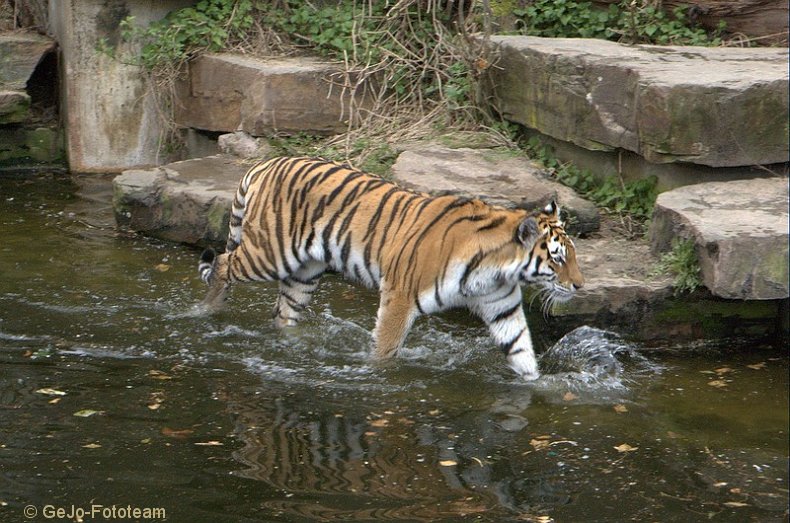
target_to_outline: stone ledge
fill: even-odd
[[[595,205],[579,196],[571,189],[546,177],[544,169],[526,158],[505,150],[460,148],[456,149],[438,146],[427,146],[422,148],[405,151],[399,155],[391,170],[395,181],[405,187],[422,192],[433,193],[441,192],[470,197],[478,197],[496,205],[512,205],[531,210],[547,204],[551,199],[555,199],[570,217],[568,226],[570,233],[583,235],[598,230],[600,223],[599,213]]]
[[[154,237],[166,240],[198,245],[224,245],[228,232],[230,205],[239,181],[250,165],[231,156],[218,155],[210,157],[173,163],[157,168],[142,170],[127,170],[113,180],[113,205],[116,221],[119,226]]]
[[[351,100],[348,91],[343,89],[345,73],[340,65],[305,57],[263,59],[228,53],[203,54],[190,64],[188,79],[178,90],[176,120],[181,125],[209,131],[232,132],[240,130],[255,136],[261,136],[279,132],[289,133],[306,132],[317,134],[335,134],[347,130]]]
[[[623,149],[638,153],[652,163],[683,162],[717,167],[759,165],[788,162],[788,50],[772,48],[749,49],[727,48],[629,46],[593,39],[555,39],[515,36],[495,36],[490,40],[501,48],[501,60],[488,71],[492,84],[496,85],[495,106],[508,119],[555,138],[593,150]]]
[[[661,193],[656,202],[651,226],[652,250],[657,254],[669,250],[673,239],[677,237],[688,238],[695,240],[704,285],[716,296],[733,299],[764,300],[789,298],[790,294],[788,247],[788,177],[775,177],[727,182],[713,182],[687,186]]]

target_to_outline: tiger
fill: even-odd
[[[577,263],[574,243],[565,232],[558,204],[553,200],[538,212],[503,207],[456,195],[430,195],[405,189],[387,180],[337,162],[305,157],[278,157],[252,166],[241,180],[232,202],[227,242],[222,255],[207,247],[198,264],[199,277],[210,287],[202,304],[210,311],[216,311],[225,300],[229,288],[236,282],[278,281],[279,289],[272,315],[278,328],[298,325],[324,273],[330,271],[342,274],[347,279],[381,291],[373,336],[373,359],[386,360],[398,352],[415,320],[422,315],[463,307],[482,319],[512,369],[525,380],[535,380],[540,374],[522,303],[522,284],[537,284],[547,305],[566,301],[585,283]]]

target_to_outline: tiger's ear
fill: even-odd
[[[539,237],[540,235],[537,220],[532,216],[528,216],[520,223],[516,232],[516,240],[528,249],[531,249]]]
[[[553,198],[548,205],[547,204],[543,211],[547,214],[553,215],[557,218],[559,218],[560,211],[560,207],[559,206]]]

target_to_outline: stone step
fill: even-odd
[[[347,131],[349,124],[353,78],[347,78],[341,65],[306,57],[282,57],[265,59],[230,53],[208,53],[200,56],[190,63],[188,78],[177,91],[178,98],[176,120],[182,126],[217,132],[231,132],[240,130],[256,136],[264,136],[279,132],[287,133],[334,134]],[[365,105],[365,97],[360,95],[354,102]]]
[[[433,193],[446,193],[469,197],[479,197],[488,202],[499,205],[512,205],[531,210],[544,206],[553,198],[568,216],[568,226],[570,233],[584,235],[596,231],[600,225],[599,213],[594,204],[582,198],[569,188],[549,178],[545,170],[536,163],[509,150],[460,148],[456,149],[434,145],[408,150],[400,154],[391,169],[394,180],[402,186],[422,192]]]
[[[704,285],[715,295],[728,299],[759,300],[786,299],[790,294],[788,247],[788,205],[788,177],[774,177],[760,179],[702,183],[679,188],[659,194],[655,207],[651,227],[652,250],[656,254],[668,251],[675,237],[694,240]]]
[[[171,241],[204,246],[208,245],[223,246],[227,237],[231,202],[239,181],[251,164],[228,155],[217,155],[208,157],[177,162],[151,169],[127,170],[113,180],[113,205],[116,221],[119,226],[153,237]]]
[[[636,153],[653,163],[681,162],[716,167],[730,167],[783,163],[788,161],[788,48],[729,48],[629,46],[601,40],[527,37],[523,36],[495,36],[490,39],[501,48],[501,60],[487,72],[496,88],[494,93],[495,105],[503,117],[549,136],[591,150],[624,150]]]

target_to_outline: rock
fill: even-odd
[[[200,245],[224,245],[227,236],[230,207],[238,182],[250,166],[230,156],[217,155],[210,157],[173,163],[157,168],[142,170],[127,170],[113,180],[113,208],[118,225],[151,236],[167,240]]]
[[[351,103],[349,91],[343,89],[345,73],[339,65],[304,57],[262,59],[229,53],[203,55],[190,63],[188,82],[179,88],[176,121],[183,126],[213,131],[232,132],[239,130],[258,136],[279,132],[288,133],[307,132],[315,134],[335,134],[348,129]]]
[[[627,46],[601,40],[548,38],[517,36],[494,36],[490,40],[501,47],[501,58],[495,67],[488,68],[491,84],[496,86],[495,106],[504,117],[555,138],[593,150],[623,149],[635,152],[654,163],[683,162],[719,167],[757,165],[788,162],[788,48],[730,48]]]
[[[28,114],[31,100],[29,95],[23,91],[0,91],[0,125],[4,124],[24,122],[28,118]]]
[[[535,209],[546,204],[552,199],[556,199],[563,210],[570,215],[568,227],[574,234],[586,234],[598,229],[600,220],[597,208],[590,202],[580,197],[569,188],[549,179],[541,168],[529,160],[510,151],[489,149],[454,149],[438,146],[430,146],[425,148],[405,151],[399,155],[391,170],[395,181],[406,188],[429,193],[449,193],[472,197],[479,197],[493,204]]]
[[[581,271],[585,279],[585,284],[571,301],[557,307],[557,312],[560,316],[569,314],[593,318],[605,312],[624,316],[634,309],[634,304],[650,307],[672,295],[672,280],[667,276],[652,275],[659,259],[651,254],[650,247],[647,242],[607,238],[575,239],[577,259]],[[631,318],[627,323],[639,318]]]
[[[229,154],[246,159],[258,159],[271,154],[271,147],[260,138],[255,138],[242,131],[233,133],[223,134],[218,137],[218,144],[219,148],[222,153]]]
[[[0,170],[7,170],[12,171],[33,168],[62,169],[66,164],[63,145],[63,136],[60,129],[44,127],[12,126],[6,127],[0,126]]]
[[[705,183],[678,188],[659,195],[655,207],[650,231],[653,253],[661,253],[670,249],[672,239],[678,237],[689,238],[695,241],[704,285],[715,295],[726,298],[757,300],[783,299],[789,297],[788,256],[788,179],[784,177]]]
[[[672,276],[654,274],[659,258],[651,253],[650,244],[645,240],[628,240],[616,238],[575,239],[579,266],[585,278],[585,284],[570,301],[555,306],[553,318],[547,322],[541,321],[534,309],[539,309],[536,303],[530,312],[533,318],[530,324],[536,332],[549,331],[559,337],[575,327],[585,324],[617,332],[630,340],[664,340],[672,345],[683,341],[716,340],[738,337],[776,342],[776,332],[782,329],[777,318],[781,318],[782,305],[787,300],[751,301],[721,299],[700,290],[692,296],[675,297],[672,286]]]
[[[0,34],[0,91],[10,90],[15,91],[24,91],[28,80],[44,55],[55,48],[55,41],[48,37],[31,32],[10,32]]]

